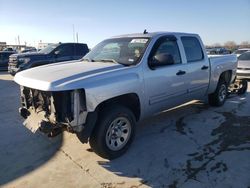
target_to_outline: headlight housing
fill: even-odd
[[[22,65],[24,63],[25,64],[29,62],[30,60],[30,58],[19,58],[18,60]]]

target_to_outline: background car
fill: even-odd
[[[231,54],[231,51],[225,48],[216,47],[214,48],[207,48],[206,51],[208,55],[220,55]]]
[[[9,51],[13,52],[14,51],[15,53],[16,50],[11,47],[7,47],[2,50],[4,51]]]
[[[0,69],[1,71],[5,71],[8,70],[8,66],[9,56],[15,53],[15,51],[0,51]]]
[[[37,49],[33,47],[28,47],[30,48],[25,48],[25,49],[20,52],[22,53],[33,52],[37,52]]]
[[[250,79],[250,51],[244,53],[238,57],[238,61],[237,76],[239,78],[245,78]]]
[[[241,48],[243,49],[239,49],[233,52],[233,54],[236,54],[238,58],[241,54],[242,54],[248,51],[250,51],[250,48]]]
[[[12,55],[9,58],[9,62],[8,71],[11,75],[15,75],[18,72],[31,68],[43,65],[59,62],[65,61],[76,60],[81,58],[86,54],[90,51],[89,50],[87,44],[79,43],[60,43],[56,44],[52,44],[43,49],[38,52],[27,53],[23,53]]]

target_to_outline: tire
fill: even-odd
[[[135,131],[135,127],[136,123],[134,115],[128,108],[121,106],[115,105],[103,109],[99,119],[94,129],[89,141],[91,147],[95,153],[104,158],[109,159],[113,159],[117,158],[126,152],[131,144],[134,137]]]
[[[218,106],[216,107],[222,106],[225,102],[227,95],[228,91],[228,87],[227,84],[224,79],[220,79],[216,89],[214,93],[210,94],[208,98],[209,100],[209,104],[212,106]]]
[[[241,80],[240,88],[237,93],[238,95],[242,95],[246,93],[248,87],[248,83],[247,80]]]

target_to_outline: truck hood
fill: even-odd
[[[26,53],[15,54],[11,55],[11,57],[18,58],[23,58],[28,57],[26,58],[39,57],[37,56],[41,57],[42,55],[42,57],[47,55],[42,53],[36,52],[28,52]]]
[[[108,73],[122,69],[127,67],[119,64],[102,62],[88,62],[79,60],[77,61],[70,61],[41,66],[33,68],[17,73],[14,78],[14,81],[20,85],[40,90],[47,91],[54,91],[67,90],[78,89],[76,86],[84,88],[84,84],[83,80],[86,80],[104,73]]]

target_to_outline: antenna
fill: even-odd
[[[76,32],[76,41],[78,44],[78,32]]]
[[[143,33],[144,34],[148,34],[147,30],[145,29]]]

